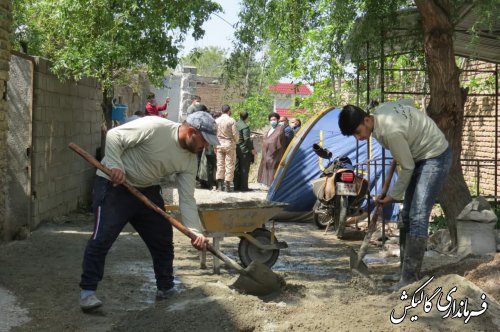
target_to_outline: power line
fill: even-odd
[[[214,15],[226,23],[230,26],[231,26],[231,28],[235,29],[235,24],[232,24],[225,19],[221,16],[216,13],[213,13],[213,15]]]

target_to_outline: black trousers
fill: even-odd
[[[234,181],[234,190],[243,191],[249,191],[248,184],[248,180],[250,167],[252,160],[252,155],[244,154],[237,154],[235,166],[235,173],[233,183]]]
[[[174,256],[173,233],[171,224],[136,198],[123,186],[114,187],[110,181],[100,176],[96,176],[93,192],[93,208],[95,219],[94,232],[88,241],[84,254],[80,287],[85,290],[96,290],[98,284],[103,278],[105,259],[109,250],[126,224],[130,222],[146,244],[152,256],[157,288],[162,289],[168,289],[173,287],[173,260]],[[161,196],[160,185],[143,188],[138,188],[141,192],[159,207],[164,208],[164,202]]]
[[[208,179],[207,184],[210,190],[212,187],[216,186],[215,174],[216,170],[216,156],[214,155],[206,155],[207,163],[207,171]]]

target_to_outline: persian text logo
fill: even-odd
[[[428,314],[432,309],[434,305],[432,301],[437,297],[435,308],[440,312],[445,314],[441,318],[464,318],[464,323],[467,324],[472,317],[477,317],[483,314],[488,309],[488,303],[485,301],[487,296],[483,293],[481,297],[482,302],[480,310],[475,311],[468,308],[468,303],[469,299],[465,298],[459,301],[453,299],[452,294],[457,291],[457,286],[454,287],[449,290],[445,298],[446,302],[442,301],[443,294],[442,287],[437,287],[430,296],[425,293],[424,288],[429,285],[434,278],[434,276],[432,276],[418,288],[415,291],[412,296],[409,304],[405,306],[403,314],[399,317],[395,316],[395,310],[393,309],[390,316],[391,323],[395,324],[399,324],[404,321],[410,309],[414,309],[421,303],[423,303],[423,311]],[[409,297],[409,296],[406,290],[402,290],[400,297],[401,301],[406,301]],[[413,315],[409,318],[413,322],[418,320],[418,315]]]

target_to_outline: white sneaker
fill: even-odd
[[[102,305],[102,301],[101,301],[97,298],[95,294],[93,294],[80,299],[80,301],[79,301],[81,309],[85,311],[88,311],[99,307]]]

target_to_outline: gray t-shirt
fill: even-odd
[[[400,169],[398,179],[392,191],[389,195],[397,200],[402,200],[406,189],[408,186],[415,167],[415,162],[436,157],[443,153],[448,147],[448,143],[444,135],[433,120],[424,113],[413,107],[397,102],[391,102],[380,105],[373,114],[374,122],[373,136],[385,148],[389,149],[394,159],[398,162]]]
[[[101,162],[109,168],[118,168],[125,172],[128,182],[132,185],[138,187],[147,187],[155,184],[163,177],[176,174],[176,178],[183,224],[201,234],[202,229],[194,196],[195,180],[197,169],[197,159],[195,154],[181,147],[178,138],[179,124],[163,118],[152,116],[148,116],[124,124],[107,131],[105,156]],[[97,174],[108,179],[110,178],[98,169]]]

